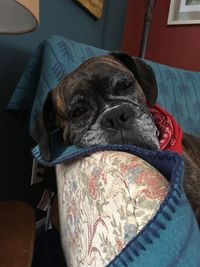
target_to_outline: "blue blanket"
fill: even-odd
[[[167,178],[170,183],[170,191],[153,218],[147,224],[138,235],[133,238],[116,258],[112,260],[108,266],[113,267],[171,267],[175,266],[190,267],[200,267],[200,234],[195,217],[187,198],[183,190],[182,184],[183,174],[183,160],[178,154],[168,151],[150,151],[129,145],[116,145],[96,146],[80,149],[73,146],[69,147],[64,150],[62,146],[55,142],[53,146],[55,150],[54,158],[52,162],[44,162],[39,153],[38,146],[34,149],[33,153],[41,163],[50,166],[62,162],[66,162],[77,160],[82,157],[87,156],[97,151],[110,150],[124,151],[135,155],[145,160],[156,168]]]
[[[31,136],[33,130],[35,121],[41,112],[42,110],[43,104],[49,91],[53,89],[64,76],[72,71],[87,59],[95,56],[102,55],[109,52],[97,48],[82,44],[80,44],[74,41],[67,40],[59,36],[53,36],[53,37],[41,43],[36,50],[35,53],[30,60],[15,90],[13,95],[8,104],[7,108],[10,110],[26,110],[31,112],[30,121],[30,132]]]

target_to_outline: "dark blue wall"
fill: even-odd
[[[95,20],[82,9],[72,0],[40,0],[40,27],[32,33],[21,35],[0,35],[0,120],[1,124],[0,139],[0,146],[1,150],[0,157],[0,168],[1,172],[0,179],[0,200],[7,199],[22,199],[33,203],[35,187],[29,187],[30,180],[32,159],[29,150],[29,139],[26,134],[26,132],[13,116],[6,112],[4,108],[10,97],[32,53],[39,43],[52,35],[62,35],[67,38],[75,40],[98,47],[110,50],[116,50],[120,48],[124,21],[126,12],[127,0],[105,0],[104,12],[101,20]]]

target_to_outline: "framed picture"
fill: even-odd
[[[100,19],[102,17],[103,9],[104,0],[73,0],[82,7],[92,16],[96,19]]]
[[[185,24],[200,24],[200,0],[171,0],[170,3],[168,19],[167,25]]]

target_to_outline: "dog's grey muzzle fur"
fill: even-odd
[[[140,109],[140,107],[136,107],[130,104],[122,104],[108,108],[97,118],[96,122],[92,125],[90,129],[86,131],[84,135],[79,139],[75,140],[75,144],[78,143],[78,145],[84,147],[89,145],[106,144],[130,144],[142,147],[153,150],[159,149],[158,131],[149,112],[147,108]],[[148,136],[146,133],[148,130]]]

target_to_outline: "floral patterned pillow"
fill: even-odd
[[[134,236],[138,234],[148,221],[153,217],[163,201],[169,190],[169,183],[156,169],[140,158],[125,152],[117,152],[107,151],[95,153],[90,156],[74,161],[70,163],[57,165],[57,178],[61,237],[63,249],[68,267],[79,267],[88,266],[97,267],[106,266],[126,245]]]

